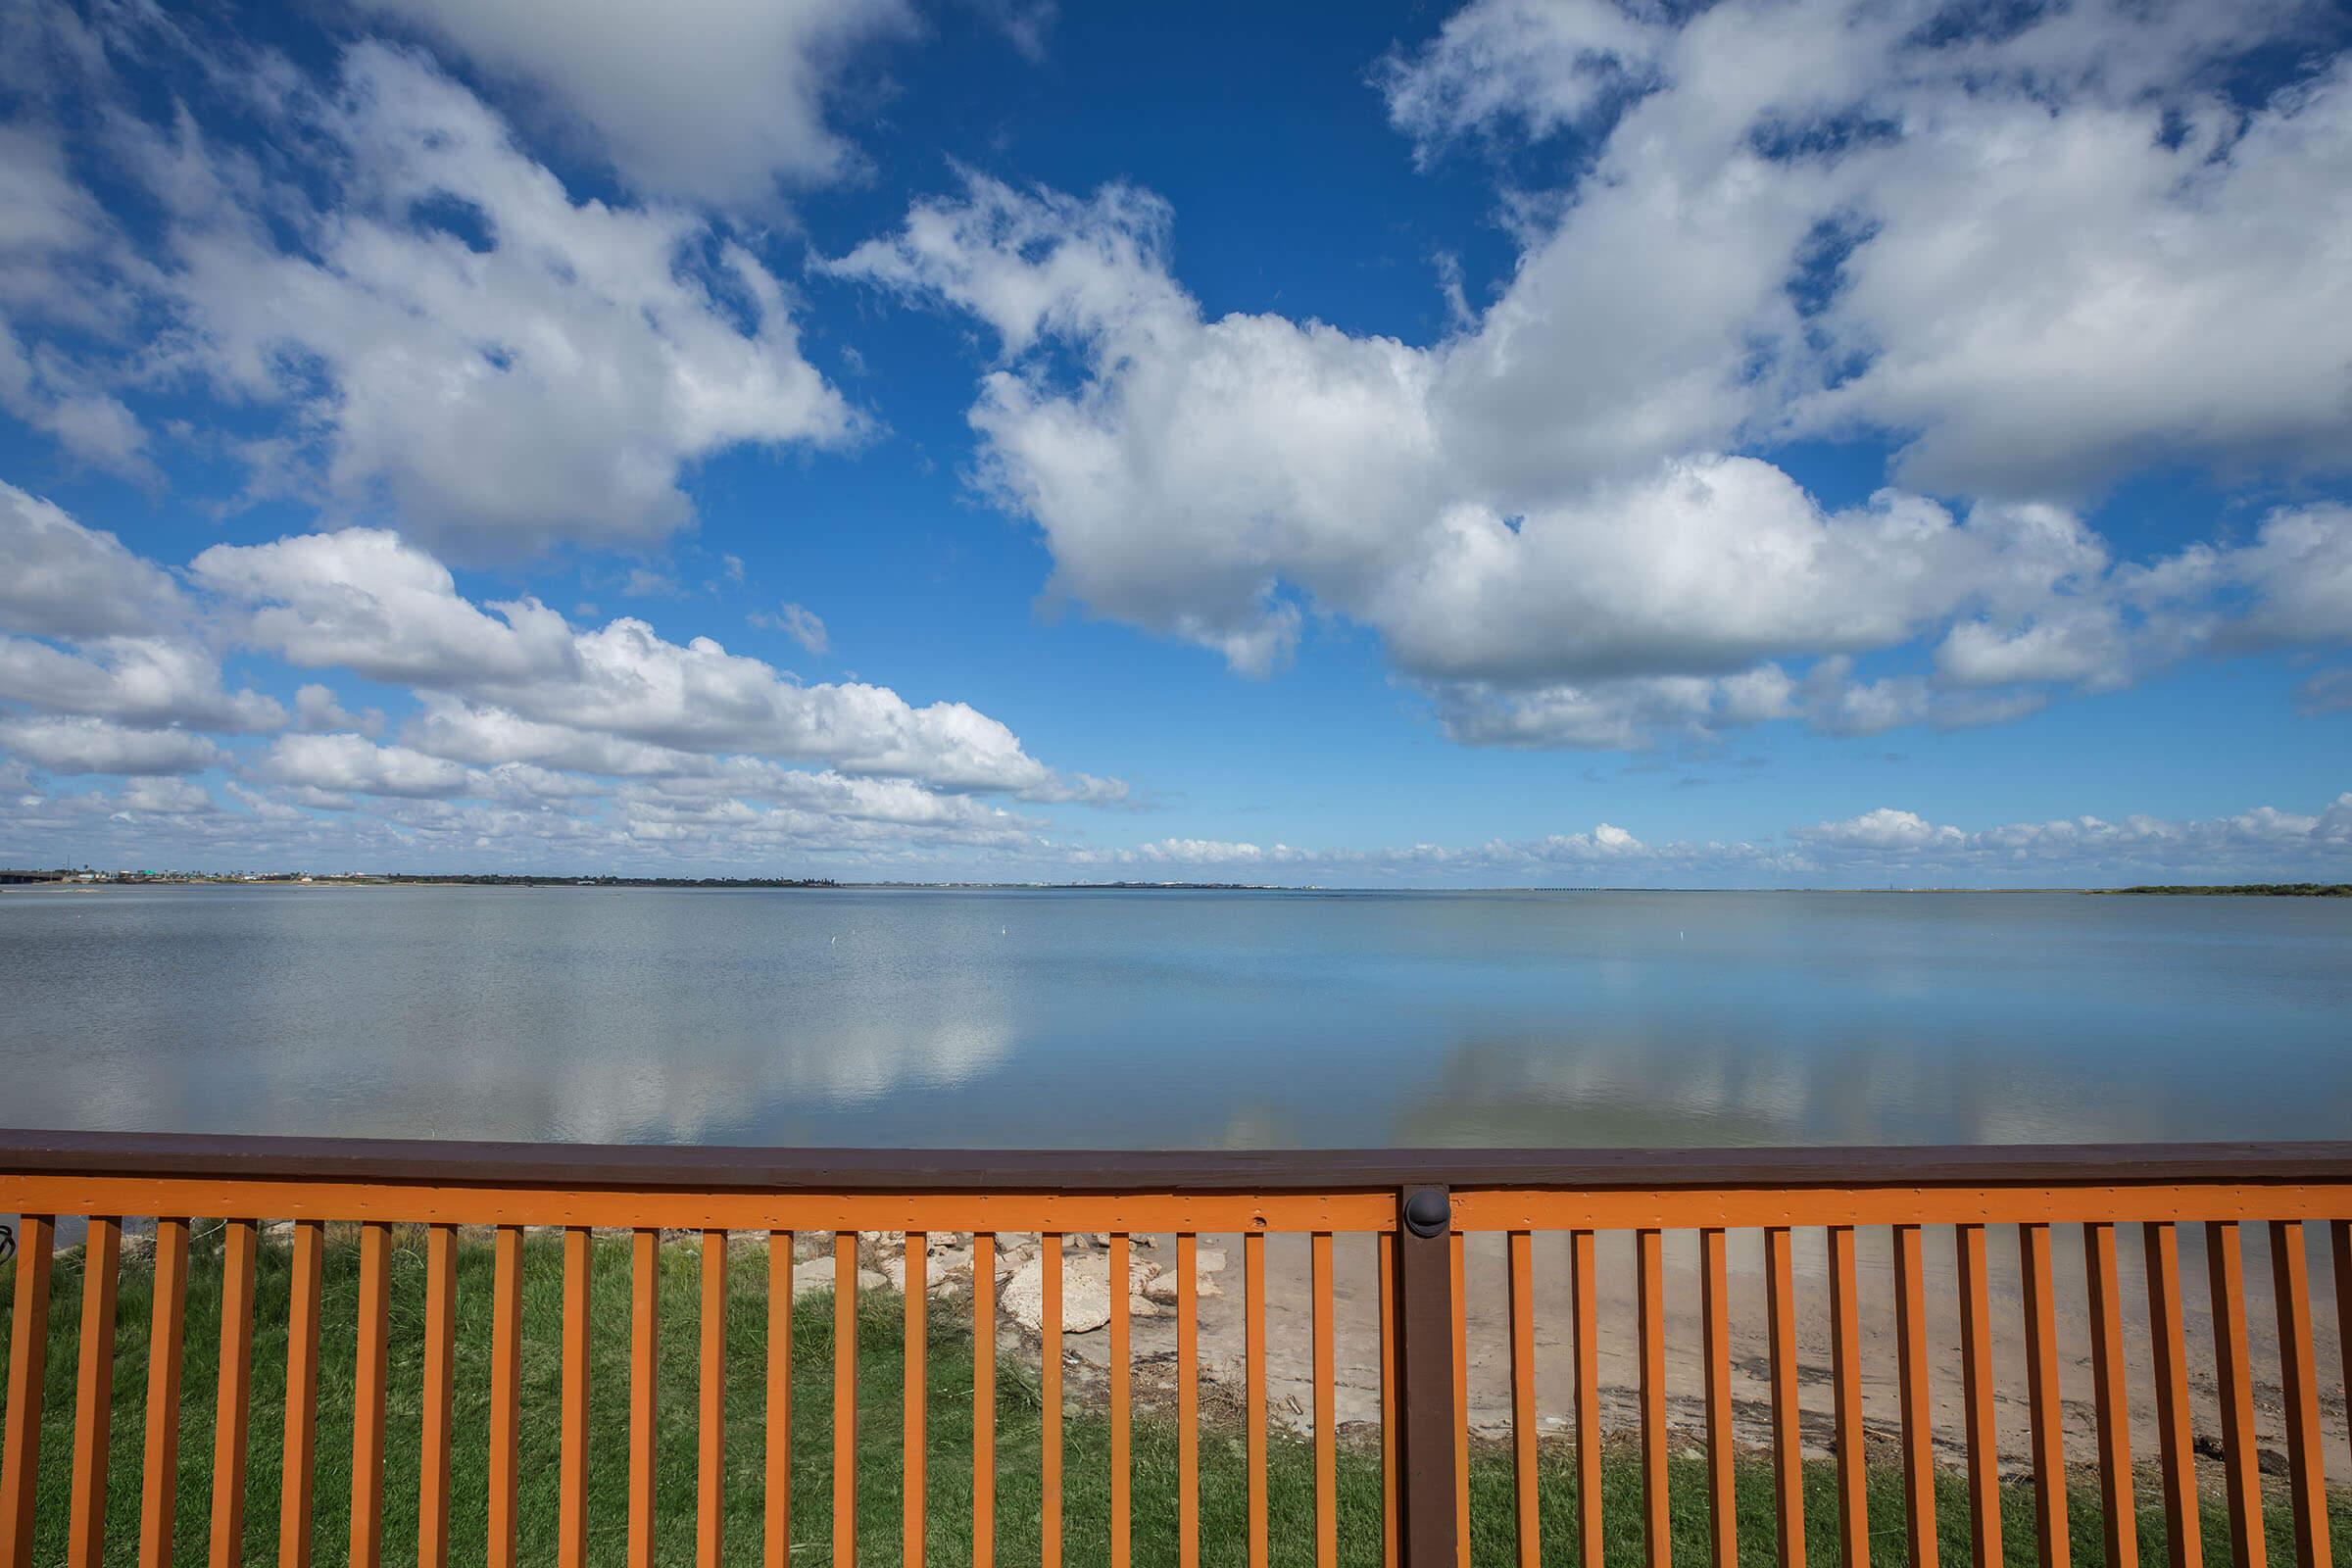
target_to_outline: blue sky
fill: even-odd
[[[0,860],[144,865],[1468,885],[2027,885],[2352,875],[2352,30],[2338,7],[1521,0],[1318,12],[839,0],[764,5],[149,9],[7,0],[0,144]]]

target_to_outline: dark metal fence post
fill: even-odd
[[[1442,1185],[1406,1188],[1399,1193],[1395,1347],[1398,1427],[1398,1490],[1401,1568],[1458,1568],[1454,1449],[1456,1428],[1449,1190]]]

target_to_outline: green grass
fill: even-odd
[[[589,1478],[590,1561],[621,1562],[626,1535],[628,1257],[624,1241],[596,1243]],[[525,1562],[554,1561],[562,1270],[559,1245],[535,1237],[525,1249],[521,1550]],[[693,1559],[699,1281],[691,1249],[662,1249],[659,1558],[667,1563]],[[881,1568],[900,1561],[901,1301],[878,1291],[860,1302],[858,1556]],[[760,1560],[765,1262],[756,1250],[734,1259],[729,1322],[727,1547],[729,1562]],[[934,1303],[929,1340],[928,1561],[952,1565],[969,1560],[971,1336],[961,1312]],[[339,1238],[327,1248],[315,1499],[317,1562],[347,1561],[357,1249]],[[490,1250],[468,1244],[460,1253],[452,1561],[485,1558]],[[384,1560],[415,1560],[424,1260],[420,1243],[405,1237],[393,1250]],[[220,1263],[217,1233],[196,1242],[188,1302],[174,1558],[202,1562],[209,1524]],[[832,1302],[814,1297],[795,1311],[793,1535],[797,1559],[817,1564],[830,1558]],[[245,1534],[247,1561],[275,1561],[289,1252],[266,1245],[259,1269]],[[150,1295],[145,1260],[126,1259],[121,1279],[108,1516],[108,1561],[132,1563],[136,1548]],[[54,1271],[35,1564],[65,1559],[81,1280],[78,1253],[60,1253]],[[999,1359],[998,1555],[1007,1565],[1038,1561],[1040,1406],[1033,1368]],[[1100,1409],[1074,1398],[1065,1423],[1065,1559],[1076,1566],[1107,1560],[1108,1425]],[[1139,1413],[1134,1432],[1134,1543],[1139,1565],[1176,1561],[1175,1427],[1162,1415]],[[1212,1420],[1200,1442],[1201,1557],[1208,1565],[1246,1562],[1246,1471],[1240,1428]],[[1268,1446],[1273,1562],[1305,1565],[1313,1556],[1311,1446],[1278,1432]],[[1483,1445],[1472,1462],[1475,1565],[1516,1561],[1510,1455]],[[1380,1476],[1376,1450],[1344,1445],[1339,1479],[1343,1560],[1379,1562]],[[1640,1480],[1630,1454],[1613,1446],[1604,1457],[1602,1491],[1609,1564],[1641,1561]],[[1546,1446],[1540,1492],[1546,1559],[1574,1562],[1577,1503],[1569,1453]],[[1676,1561],[1705,1562],[1708,1533],[1701,1464],[1677,1458],[1671,1475]],[[1738,1484],[1742,1561],[1775,1559],[1770,1477],[1760,1462],[1742,1461]],[[1902,1502],[1896,1474],[1872,1467],[1873,1562],[1903,1560]],[[1807,1470],[1808,1555],[1835,1564],[1835,1498],[1828,1465]],[[1939,1536],[1945,1563],[1970,1560],[1962,1481],[1939,1481]],[[2030,1487],[2004,1488],[2006,1559],[2034,1561]],[[2072,1508],[2074,1561],[2103,1561],[2096,1494],[2078,1486]],[[2164,1525],[2153,1488],[2142,1482],[2141,1560],[2164,1561]],[[2203,1511],[2206,1560],[2228,1562],[2227,1517],[2212,1494]],[[2282,1494],[2274,1496],[2267,1523],[2273,1561],[2294,1561]],[[2338,1560],[2352,1554],[2352,1511],[2339,1496],[2330,1507]],[[0,1265],[0,1294],[12,1290],[14,1265]]]

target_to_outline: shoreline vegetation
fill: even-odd
[[[366,887],[404,886],[531,889],[632,890],[636,889],[859,891],[868,890],[1025,892],[1238,892],[1283,894],[1335,894],[1423,892],[1443,894],[1634,893],[1875,895],[2065,894],[2120,897],[2352,898],[2352,883],[2151,884],[2115,887],[1914,887],[1745,889],[1576,886],[1399,889],[1213,882],[861,882],[810,877],[683,877],[513,873],[232,873],[163,871],[89,871],[60,868],[40,871],[0,871],[0,885],[85,889],[129,886]]]
[[[689,1561],[695,1546],[700,1275],[695,1250],[684,1235],[660,1250],[656,1560]],[[620,1563],[627,1534],[630,1271],[626,1237],[599,1234],[593,1247],[588,1561]],[[536,1231],[526,1238],[522,1292],[520,1560],[552,1562],[556,1522],[562,1273],[559,1239]],[[759,1246],[736,1250],[728,1273],[724,1561],[755,1564],[762,1557],[766,1259]],[[902,1561],[903,1300],[888,1288],[861,1292],[858,1352],[859,1562],[884,1568]],[[317,1564],[347,1562],[358,1275],[356,1226],[330,1225],[324,1256],[313,1529]],[[971,1329],[963,1301],[934,1297],[927,1321],[927,1561],[970,1560]],[[468,1229],[458,1251],[450,1561],[485,1560],[491,1247]],[[385,1560],[409,1560],[416,1539],[424,1263],[421,1228],[396,1227],[391,1262],[383,1550]],[[185,1326],[173,1558],[202,1560],[209,1529],[220,1271],[220,1227],[198,1223],[193,1239]],[[290,1247],[272,1235],[260,1248],[253,1344],[244,1560],[273,1561],[278,1544]],[[791,1554],[813,1562],[830,1556],[833,1314],[829,1289],[803,1295],[793,1312]],[[126,1237],[118,1294],[105,1561],[136,1561],[152,1277],[147,1250]],[[1004,1328],[997,1377],[998,1552],[1007,1564],[1038,1560],[1040,1407],[1036,1344]],[[47,1349],[35,1561],[65,1558],[82,1273],[78,1248],[56,1254]],[[1064,1420],[1064,1533],[1069,1562],[1107,1560],[1110,1432],[1099,1380],[1068,1379]],[[1200,1467],[1201,1563],[1238,1565],[1247,1555],[1245,1445],[1238,1399],[1203,1374]],[[1176,1424],[1164,1401],[1139,1396],[1133,1427],[1134,1558],[1141,1565],[1176,1561]],[[1267,1435],[1271,1562],[1303,1567],[1314,1555],[1312,1444],[1277,1421]],[[1375,1431],[1343,1427],[1337,1467],[1341,1560],[1369,1567],[1381,1560],[1381,1463]],[[1474,1528],[1470,1568],[1516,1561],[1512,1455],[1506,1444],[1479,1440],[1470,1461]],[[1609,1565],[1642,1561],[1639,1457],[1625,1436],[1605,1441],[1601,1494]],[[1538,1460],[1544,1555],[1575,1561],[1578,1510],[1571,1450],[1546,1439]],[[1670,1466],[1675,1561],[1707,1561],[1709,1529],[1699,1450],[1678,1434]],[[1774,1560],[1774,1495],[1766,1454],[1742,1450],[1737,1472],[1741,1560]],[[1905,1560],[1901,1476],[1892,1448],[1872,1447],[1869,1476],[1873,1563]],[[1811,1561],[1838,1560],[1836,1492],[1830,1463],[1805,1463],[1806,1534]],[[2104,1561],[2096,1475],[2081,1467],[2069,1478],[2073,1560]],[[1938,1539],[1943,1561],[1971,1558],[1965,1477],[1947,1468],[1937,1474]],[[2035,1562],[2031,1484],[2003,1482],[2004,1562]],[[2141,1560],[2167,1559],[2161,1489],[2144,1466],[2137,1492]],[[2294,1558],[2284,1486],[2268,1479],[2265,1523],[2273,1562]],[[2229,1561],[2229,1519],[2217,1491],[2200,1509],[2205,1560]],[[2329,1503],[2332,1539],[2352,1542],[2352,1497],[2337,1490]],[[0,1264],[0,1291],[14,1286],[12,1262]]]
[[[2276,884],[2203,885],[2146,885],[2113,889],[2090,890],[2101,894],[2157,897],[2198,896],[2217,897],[2301,897],[2333,898],[2352,897],[2352,884],[2280,883]]]

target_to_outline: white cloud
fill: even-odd
[[[324,88],[267,53],[211,53],[160,15],[124,13],[108,20],[125,53],[171,53],[234,90],[269,141],[269,160],[209,134],[203,111],[181,110],[168,126],[140,120],[127,89],[100,74],[81,84],[104,111],[97,152],[157,237],[137,247],[109,221],[64,227],[35,263],[0,261],[0,278],[46,270],[51,281],[14,315],[22,352],[0,354],[0,399],[191,381],[278,415],[277,426],[231,446],[250,466],[249,498],[291,493],[351,516],[386,516],[407,533],[469,558],[516,558],[560,541],[617,547],[655,544],[695,521],[683,475],[691,464],[742,446],[839,445],[856,438],[860,420],[802,354],[791,290],[725,228],[682,206],[577,200],[482,101],[420,56],[367,39],[350,45]],[[134,348],[71,328],[107,312],[165,322]],[[130,444],[135,430],[107,435],[100,409],[77,415],[81,442]],[[26,335],[35,319],[60,326],[39,342]]]
[[[798,604],[787,602],[775,615],[757,611],[747,617],[751,624],[785,633],[811,655],[827,654],[830,647],[827,629],[821,617]]]
[[[385,723],[385,714],[372,709],[357,716],[345,709],[330,688],[316,682],[303,684],[296,693],[294,724],[305,733],[322,734],[346,731],[357,732],[372,738],[380,733]]]
[[[146,458],[146,431],[121,399],[95,388],[89,378],[64,355],[42,347],[27,353],[0,317],[0,408],[54,438],[72,456],[96,466],[153,483],[157,473]],[[0,212],[5,212],[6,192],[0,190]],[[0,158],[8,149],[0,144]]]
[[[2352,78],[2327,70],[2233,118],[2205,83],[2230,51],[2281,35],[2306,8],[2072,7],[1994,32],[1913,4],[1733,1],[1684,17],[1593,0],[1479,0],[1381,74],[1393,115],[1434,160],[1462,131],[1576,134],[1575,183],[1519,204],[1517,265],[1494,301],[1427,347],[1271,315],[1207,316],[1171,274],[1168,206],[1124,185],[1083,199],[965,174],[959,195],[914,203],[902,228],[827,265],[835,273],[970,314],[1000,342],[971,412],[983,489],[1039,525],[1054,562],[1050,592],[1098,613],[1218,651],[1236,670],[1263,675],[1290,658],[1314,609],[1373,628],[1398,671],[1429,688],[1456,738],[1512,744],[1644,745],[1665,729],[1794,716],[1838,731],[1995,721],[2044,706],[2057,690],[2107,691],[2197,647],[2229,647],[2231,580],[2209,571],[2195,603],[2158,607],[2079,510],[2090,487],[2151,457],[2323,469],[2342,465],[2352,356],[2343,204],[2330,199],[2352,166]],[[1889,487],[1861,507],[1828,508],[1743,445],[1859,428],[1906,442],[1895,470],[1961,502]],[[2332,577],[2265,578],[2260,556],[2220,552],[2266,603],[2242,630],[2278,642],[2340,637]],[[2315,510],[2272,550],[2331,564],[2352,530]],[[1843,659],[1908,651],[1907,668],[1857,676]],[[1773,712],[1755,682],[1798,686]]]
[[[358,529],[210,548],[172,574],[42,501],[0,491],[0,529],[29,568],[0,603],[0,621],[47,634],[0,638],[0,783],[21,795],[0,824],[36,851],[43,834],[121,817],[142,862],[188,863],[146,834],[165,815],[182,852],[288,857],[450,854],[496,865],[571,853],[602,868],[644,854],[719,872],[810,856],[903,869],[938,853],[1034,854],[1049,823],[980,798],[1110,806],[1127,798],[1122,782],[1046,768],[1003,723],[957,702],[911,705],[890,689],[859,682],[810,685],[706,638],[675,644],[637,618],[582,630],[532,599],[478,606],[438,560],[387,530]],[[285,728],[290,715],[274,698],[222,685],[221,653],[243,648],[301,670],[337,671],[409,689],[417,706],[388,744],[381,710],[352,711],[325,681],[303,681],[292,695],[292,729],[265,746],[224,746],[195,732],[259,733]],[[215,766],[235,771],[231,811],[150,791],[43,793],[37,775],[178,773]],[[145,617],[171,624],[169,636],[112,632]]]
[[[385,530],[348,529],[337,532],[292,536],[260,546],[211,546],[189,564],[194,581],[250,610],[237,634],[303,668],[344,666],[373,680],[432,686],[466,680],[514,682],[569,675],[578,669],[570,629],[561,615],[532,600],[496,604],[494,616],[459,595],[451,571],[431,556]]]
[[[1394,54],[1379,73],[1394,122],[1422,144],[1425,160],[1449,138],[1468,130],[1491,130],[1509,121],[1540,136],[1583,121],[1613,94],[1643,83],[1668,31],[1611,0],[1499,0],[1466,7],[1449,18],[1416,59]]]
[[[155,775],[192,773],[221,763],[226,758],[220,747],[207,738],[178,729],[133,729],[91,717],[43,717],[0,716],[0,748],[53,773],[69,774]]]
[[[80,637],[150,632],[178,623],[185,613],[178,590],[166,572],[126,549],[112,533],[84,527],[52,503],[0,481],[0,627],[36,636]]]
[[[797,187],[831,182],[854,171],[858,155],[826,122],[826,106],[845,62],[860,46],[913,32],[916,19],[906,0],[688,0],[655,9],[618,0],[525,0],[486,7],[460,0],[374,0],[372,10],[407,21],[499,75],[519,79],[543,91],[564,116],[590,128],[598,146],[635,189],[720,206],[770,207],[779,180]]]
[[[1933,825],[1913,811],[1882,808],[1844,821],[1824,823],[1796,834],[1806,842],[1832,848],[1876,851],[1914,851],[1931,848],[1956,848],[1966,843],[1966,837],[1958,828]]]
[[[276,739],[258,762],[259,773],[275,783],[336,794],[359,794],[423,798],[447,798],[468,792],[471,781],[464,766],[400,746],[380,746],[355,734],[287,734]]]
[[[214,546],[190,564],[194,579],[246,607],[240,636],[303,668],[344,666],[368,676],[468,700],[539,729],[533,753],[501,760],[548,761],[547,748],[567,744],[561,731],[684,753],[741,753],[829,763],[848,771],[908,777],[951,789],[1051,794],[1066,784],[1025,753],[1008,727],[959,702],[913,706],[890,689],[862,683],[801,684],[762,661],[730,653],[709,637],[673,644],[641,619],[617,618],[599,629],[578,631],[535,600],[496,605],[494,616],[459,595],[448,569],[420,551],[380,530],[349,530],[248,547]],[[460,710],[440,709],[434,716],[446,726],[465,722]],[[428,743],[435,730],[430,722],[416,733]]]
[[[50,711],[82,714],[149,728],[174,725],[229,733],[251,733],[276,729],[286,721],[285,710],[274,700],[250,690],[224,691],[218,660],[201,644],[174,638],[116,636],[87,640],[79,652],[69,652],[29,639],[0,637],[0,698]]]

